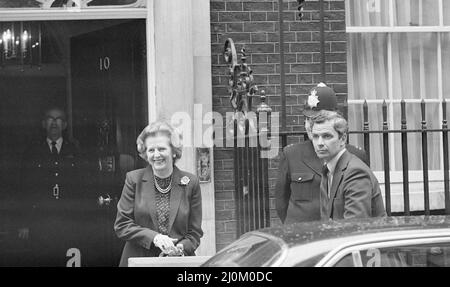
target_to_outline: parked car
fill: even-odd
[[[263,266],[358,267],[441,267],[450,266],[450,216],[411,216],[409,217],[394,217],[359,219],[319,222],[300,223],[262,229],[245,233],[237,240],[214,255],[201,266],[205,267],[224,266],[242,266],[248,267]]]

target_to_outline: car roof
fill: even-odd
[[[390,217],[358,219],[337,220],[297,223],[266,228],[254,232],[270,235],[281,239],[290,247],[318,241],[357,235],[365,235],[393,231],[400,231],[417,230],[450,228],[450,216],[404,216],[400,217]]]

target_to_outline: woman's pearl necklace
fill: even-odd
[[[170,181],[170,182],[167,188],[164,189],[160,187],[155,176],[154,175],[154,179],[155,185],[156,187],[159,192],[165,194],[169,192],[171,188],[172,180],[172,175]]]

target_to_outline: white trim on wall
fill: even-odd
[[[147,59],[147,83],[148,87],[147,91],[148,95],[148,117],[149,123],[155,121],[157,116],[156,90],[156,71],[155,56],[156,52],[155,41],[154,4],[154,0],[148,0],[147,4],[146,33]]]
[[[90,9],[68,8],[66,9],[51,10],[49,9],[8,9],[0,10],[0,22],[23,21],[55,20],[86,20],[109,19],[145,19],[147,16],[147,8],[112,8],[104,9],[106,8]],[[149,0],[149,4],[153,5],[153,0]]]
[[[431,32],[450,32],[450,26],[398,26],[394,27],[384,26],[370,26],[366,27],[360,26],[349,26],[345,28],[347,33],[409,33],[414,32],[418,33]]]

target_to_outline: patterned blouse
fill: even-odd
[[[160,188],[164,189],[168,188],[171,183],[172,175],[166,178],[160,178],[155,175],[155,181],[156,179],[155,185],[157,215],[158,227],[158,232],[164,235],[168,235],[169,231],[168,229],[170,212],[170,193],[171,189],[166,193],[161,193],[156,187],[157,183]]]

